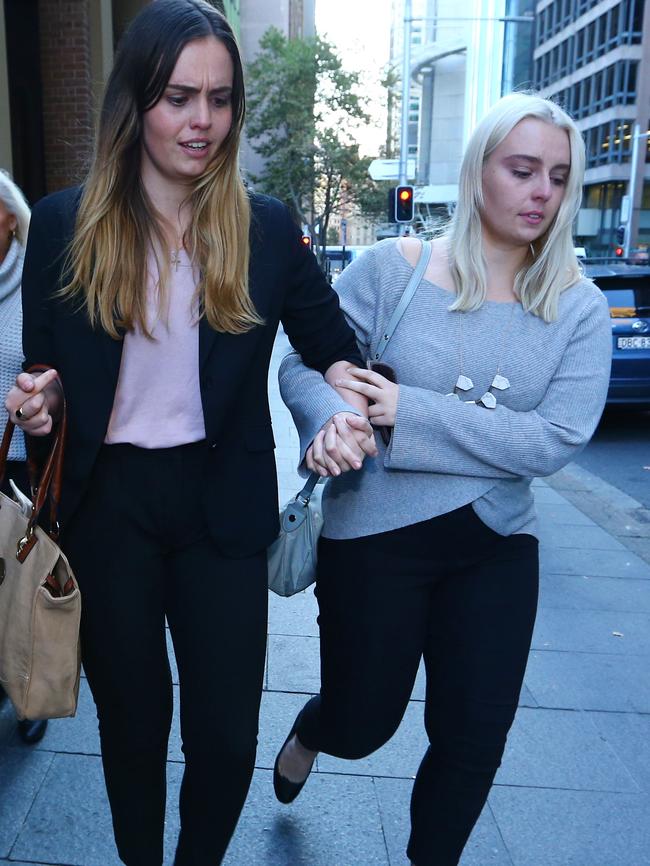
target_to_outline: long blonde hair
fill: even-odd
[[[81,198],[74,234],[67,258],[62,296],[79,299],[93,326],[99,325],[112,337],[119,338],[121,329],[130,330],[137,326],[149,336],[146,312],[147,253],[152,250],[158,262],[161,305],[164,301],[169,266],[166,258],[159,253],[167,247],[159,219],[144,189],[139,172],[143,114],[160,100],[182,50],[192,40],[213,36],[225,45],[233,62],[232,125],[216,156],[194,185],[188,197],[192,219],[183,242],[201,271],[198,289],[201,313],[215,330],[238,334],[262,323],[250,297],[248,284],[250,203],[239,172],[237,152],[246,109],[241,59],[234,35],[224,16],[204,0],[154,0],[137,15],[120,43],[103,100],[95,153]]]
[[[569,139],[571,164],[562,201],[555,219],[544,234],[534,242],[524,266],[515,277],[514,290],[524,309],[549,322],[557,318],[559,295],[581,278],[582,272],[574,251],[572,227],[581,203],[585,158],[585,148],[580,132],[568,114],[552,101],[531,93],[511,93],[498,101],[481,121],[469,139],[460,170],[458,202],[447,234],[452,274],[459,293],[451,309],[470,311],[479,308],[486,298],[487,282],[485,262],[482,251],[483,169],[488,157],[518,123],[528,117],[536,118],[552,124],[566,131]]]

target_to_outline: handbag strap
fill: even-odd
[[[413,297],[419,285],[431,257],[431,244],[427,241],[422,241],[419,258],[410,278],[387,326],[379,342],[373,361],[378,361],[382,356],[397,326]]]
[[[312,472],[303,488],[296,494],[296,499],[304,506],[308,505],[316,485],[320,479],[320,475],[316,472]]]
[[[61,416],[54,431],[51,447],[40,476],[37,486],[31,490],[32,509],[24,541],[29,543],[33,536],[33,531],[41,511],[48,497],[50,501],[50,534],[55,540],[58,535],[57,515],[61,492],[63,462],[67,429],[67,417],[65,397],[63,395],[62,400]],[[9,449],[15,427],[12,421],[8,419],[0,446],[0,485],[4,479]],[[51,368],[44,365],[31,365],[26,373],[44,372]]]

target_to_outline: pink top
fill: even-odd
[[[118,383],[105,440],[107,444],[128,443],[148,449],[171,447],[203,440],[206,436],[199,384],[199,348],[198,303],[195,292],[198,276],[185,251],[181,249],[177,262],[171,265],[167,316],[158,312],[157,271],[154,257],[150,255],[147,288],[147,320],[154,340],[149,339],[138,329],[125,335]]]

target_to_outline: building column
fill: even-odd
[[[48,193],[79,182],[85,174],[92,149],[93,131],[93,99],[91,69],[90,32],[88,3],[77,0],[39,0],[41,66],[43,87],[43,115],[44,135],[47,146],[45,150],[46,185]]]
[[[650,119],[650,0],[645,3],[642,31],[642,53],[637,72],[636,124],[630,124],[633,135],[637,125],[641,133],[647,133]],[[648,139],[644,137],[638,141],[638,162],[636,166],[636,176],[633,183],[634,191],[634,201],[630,201],[630,216],[627,229],[630,243],[636,245],[639,232],[639,226],[646,170],[646,157],[648,145]],[[634,166],[630,164],[630,172],[634,171]]]

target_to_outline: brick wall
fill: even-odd
[[[83,178],[90,158],[94,126],[92,102],[88,0],[39,0],[39,27],[43,97],[46,184],[48,193],[76,183]]]

